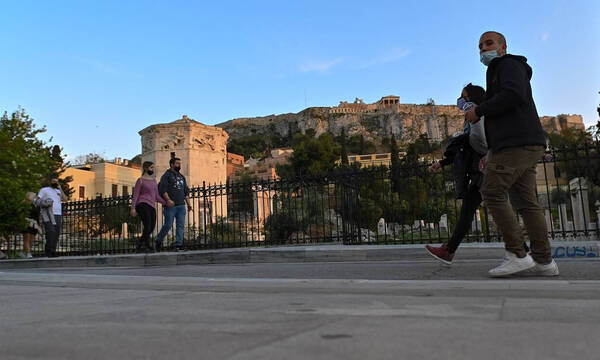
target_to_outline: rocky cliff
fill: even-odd
[[[254,134],[272,134],[276,133],[283,137],[287,136],[291,132],[305,132],[309,129],[314,129],[317,135],[327,132],[331,132],[335,135],[339,135],[343,127],[349,136],[361,134],[369,141],[380,142],[383,137],[390,137],[393,133],[398,140],[410,141],[422,134],[427,134],[433,141],[440,141],[447,135],[451,135],[462,129],[464,118],[462,113],[455,106],[445,105],[430,105],[400,104],[392,109],[386,109],[360,113],[333,113],[330,107],[314,107],[308,108],[296,114],[292,113],[251,118],[238,118],[216,125],[226,131],[232,139]]]

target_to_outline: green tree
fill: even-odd
[[[341,159],[341,163],[343,166],[348,165],[348,155],[346,146],[346,137],[344,128],[342,128],[341,133],[340,139],[341,147],[341,151],[340,155]]]
[[[315,175],[332,170],[335,166],[335,162],[338,158],[340,152],[338,147],[330,133],[325,133],[316,138],[309,135],[296,134],[293,141],[297,141],[293,147],[294,151],[289,159],[289,164],[277,166],[277,171],[279,175],[285,178],[306,175]]]
[[[38,136],[46,131],[45,127],[37,128],[33,120],[22,108],[10,114],[10,116],[6,111],[0,119],[0,200],[0,235],[5,236],[11,233],[19,231],[26,227],[25,218],[29,210],[29,206],[25,201],[25,195],[27,191],[37,192],[42,185],[48,182],[49,177],[61,166],[52,156],[52,149],[42,140]]]
[[[395,138],[393,133],[389,142],[390,143],[391,169],[391,174],[393,185],[392,191],[398,192],[400,188],[399,186],[400,166],[401,166],[399,156],[399,152]]]
[[[54,145],[51,149],[51,157],[55,162],[55,168],[51,170],[53,170],[53,174],[59,177],[59,183],[63,191],[68,198],[72,198],[71,197],[75,190],[68,184],[73,180],[73,176],[62,176],[69,164],[64,162],[64,157],[62,154],[62,150],[59,145]]]

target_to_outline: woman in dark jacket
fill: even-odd
[[[438,247],[427,245],[426,250],[436,259],[446,264],[451,265],[454,254],[467,233],[477,209],[483,201],[479,190],[483,175],[479,170],[478,166],[480,159],[483,155],[476,152],[469,144],[470,123],[465,120],[464,132],[451,140],[444,153],[444,159],[431,165],[429,172],[434,173],[439,172],[444,165],[454,164],[454,175],[456,187],[457,198],[462,199],[462,204],[460,214],[449,242]],[[462,110],[466,110],[472,106],[480,103],[484,99],[485,90],[479,86],[469,84],[461,91],[461,96],[457,101],[457,107]]]

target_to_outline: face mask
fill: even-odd
[[[178,167],[174,167],[174,169],[176,172],[180,172],[181,168],[180,166],[176,166]]]
[[[56,189],[60,186],[59,185],[58,183],[51,183],[51,187]]]
[[[496,50],[492,50],[480,54],[480,61],[486,66],[488,66],[494,58],[499,57],[499,56]]]
[[[467,101],[466,100],[464,97],[461,97],[457,99],[457,107],[461,110],[463,110],[463,108]]]
[[[146,174],[151,176],[152,174],[153,176],[154,171],[152,170],[148,170],[147,172],[146,170]]]

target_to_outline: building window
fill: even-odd
[[[112,195],[113,197],[117,197],[118,195],[118,186],[117,184],[113,184],[112,187]]]
[[[128,186],[124,185],[122,187],[122,195],[124,196],[128,196],[129,194],[128,190]]]
[[[80,199],[84,199],[85,197],[85,186],[79,186],[79,197]]]

